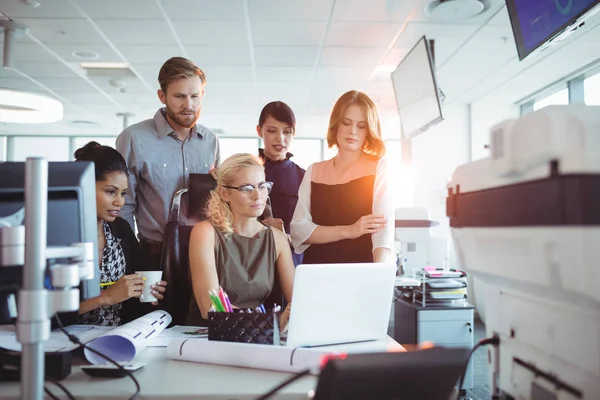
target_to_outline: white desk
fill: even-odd
[[[268,391],[294,374],[178,361],[166,358],[166,348],[151,347],[144,350],[134,361],[145,362],[146,366],[133,373],[142,387],[138,399],[225,399],[229,400],[240,399],[253,399]],[[134,393],[135,385],[129,377],[112,379],[104,378],[92,378],[82,372],[78,366],[74,366],[70,376],[61,382],[78,399],[126,399]],[[317,381],[317,376],[306,376],[291,384],[272,398],[294,400],[307,399],[309,391],[315,390]],[[19,399],[20,386],[18,382],[10,383],[2,382],[0,386],[0,399]],[[59,388],[48,382],[47,387],[60,398],[66,398]],[[369,343],[352,345],[352,350],[369,351]],[[398,346],[396,342],[388,337],[388,343]]]

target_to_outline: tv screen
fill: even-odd
[[[560,34],[594,7],[599,4],[600,0],[506,0],[507,6],[520,61],[522,60],[535,50]]]
[[[414,136],[434,124],[441,121],[443,117],[435,75],[433,60],[428,41],[424,35],[399,64],[391,76],[402,129],[402,138],[408,138]]]

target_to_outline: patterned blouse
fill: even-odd
[[[100,283],[115,282],[125,274],[126,268],[125,258],[121,243],[121,239],[113,237],[109,224],[103,221],[103,226],[106,242],[102,255],[102,262],[100,270]],[[120,324],[121,319],[120,312],[123,304],[119,303],[114,305],[100,307],[90,311],[80,316],[80,320],[81,324],[111,326],[116,326]]]

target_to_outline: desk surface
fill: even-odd
[[[134,373],[141,387],[139,399],[229,399],[253,399],[268,391],[294,374],[180,361],[171,360],[166,357],[166,348],[151,347],[144,350],[134,361],[147,363],[144,367]],[[134,393],[135,385],[129,377],[113,379],[88,377],[79,367],[74,365],[71,375],[62,382],[77,399],[126,399]],[[296,399],[307,399],[309,392],[316,388],[317,376],[306,376],[286,387],[272,398],[289,400]],[[0,398],[5,399],[19,399],[20,386],[19,382],[9,383],[2,382],[0,386]],[[66,398],[59,388],[48,382],[47,387],[60,398]],[[351,346],[359,350],[368,351],[369,342]],[[388,337],[388,342],[397,346],[396,342]]]

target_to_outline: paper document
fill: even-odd
[[[171,316],[166,311],[157,310],[119,327],[112,327],[89,325],[72,325],[64,328],[70,333],[78,337],[80,341],[93,349],[102,353],[116,361],[130,361],[151,343],[171,322]],[[45,352],[68,351],[74,350],[78,346],[70,342],[66,335],[60,331],[52,331],[49,340],[44,342]],[[21,345],[17,340],[14,326],[0,328],[0,347],[16,351],[21,351]],[[104,358],[84,348],[85,358],[93,364],[101,364],[107,362]]]
[[[412,287],[419,286],[421,285],[421,281],[413,278],[405,277],[401,276],[403,277],[395,277],[395,287]]]
[[[171,323],[172,317],[165,311],[161,310],[157,310],[124,325],[117,327],[106,333],[94,339],[88,343],[89,347],[102,353],[116,361],[130,361],[138,354]],[[92,364],[97,364],[106,363],[105,359],[87,349],[83,349],[86,357]]]

